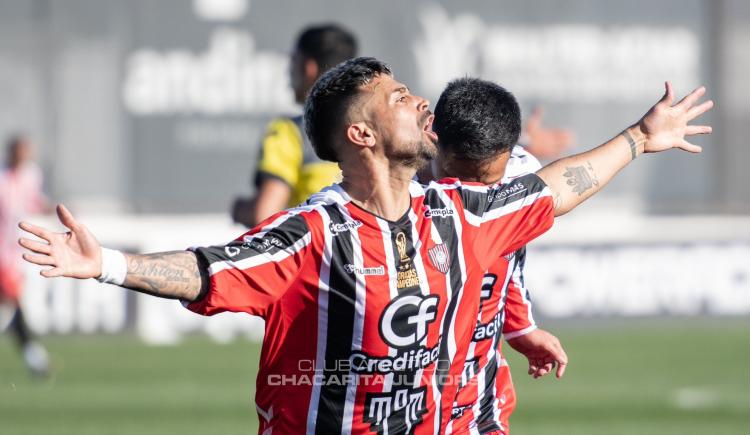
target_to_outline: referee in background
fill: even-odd
[[[268,217],[286,208],[296,206],[324,187],[339,181],[340,171],[336,163],[324,161],[317,157],[304,131],[302,114],[295,116],[282,116],[271,121],[268,125],[262,142],[255,179],[256,195],[252,198],[237,198],[232,207],[232,220],[252,228]],[[310,89],[320,75],[340,63],[357,55],[357,41],[352,33],[336,24],[313,25],[301,31],[290,59],[290,80],[297,104],[303,104]]]

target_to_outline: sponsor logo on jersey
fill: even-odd
[[[485,300],[490,298],[496,282],[498,278],[497,275],[490,273],[486,273],[483,278],[482,285],[480,293],[480,299]]]
[[[387,374],[397,372],[412,372],[429,367],[438,358],[439,348],[436,346],[432,348],[420,347],[406,351],[402,351],[394,356],[375,357],[361,352],[354,352],[349,359],[349,369],[353,372],[359,374]]]
[[[361,267],[351,264],[345,264],[343,267],[346,272],[350,274],[365,275],[385,275],[385,270],[384,266],[370,267]]]
[[[287,245],[282,241],[275,237],[267,235],[261,238],[256,238],[252,236],[245,236],[243,239],[244,243],[241,246],[242,249],[246,249],[251,248],[258,251],[266,252],[274,248],[285,249]]]
[[[363,225],[362,221],[355,220],[352,220],[341,223],[333,223],[333,222],[329,224],[329,230],[333,236],[337,236],[341,233],[357,229]]]
[[[451,262],[448,250],[445,244],[441,243],[436,245],[428,250],[430,261],[437,270],[444,274],[448,272]]]
[[[438,208],[430,209],[432,208],[427,208],[424,213],[425,218],[440,217],[446,217],[454,215],[455,211],[453,209],[445,208]]]
[[[454,420],[459,418],[463,416],[466,411],[470,409],[472,405],[468,404],[466,405],[454,406],[452,409],[451,415],[451,419]]]
[[[232,258],[240,254],[244,250],[253,249],[260,252],[266,252],[274,248],[285,249],[287,244],[275,237],[267,235],[261,238],[256,238],[251,235],[249,236],[243,236],[243,244],[234,244],[225,246],[224,250],[227,255]]]
[[[387,426],[389,433],[395,433],[412,434],[416,425],[422,422],[422,416],[427,412],[426,405],[426,386],[417,388],[403,388],[384,393],[370,393],[366,396],[364,420],[369,423],[372,431],[383,434]]]
[[[468,359],[464,362],[464,367],[462,372],[461,381],[459,388],[466,386],[471,379],[478,373],[480,365],[478,358],[474,358]]]
[[[436,295],[429,295],[425,296],[412,294],[399,296],[390,302],[381,315],[379,328],[381,336],[391,347],[404,348],[418,344],[426,337],[429,324],[435,321],[440,297]]]
[[[491,203],[495,201],[499,201],[504,200],[511,196],[518,194],[526,190],[526,186],[521,182],[515,181],[510,185],[501,189],[492,189],[488,194],[488,202]]]
[[[240,253],[241,251],[240,247],[234,246],[226,246],[224,249],[226,254],[230,257],[234,257]]]
[[[490,322],[484,324],[478,323],[475,329],[474,334],[472,340],[476,342],[494,337],[497,334],[502,330],[503,322],[503,312],[498,312],[493,318]]]

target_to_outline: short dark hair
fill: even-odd
[[[392,75],[390,68],[383,62],[371,57],[359,57],[348,60],[329,70],[318,79],[310,91],[305,103],[304,114],[304,122],[306,133],[318,157],[324,160],[339,162],[338,156],[335,150],[335,134],[342,126],[351,103],[358,94],[361,86],[366,85],[376,76],[382,74]]]
[[[517,143],[521,130],[521,115],[519,106],[513,94],[496,83],[476,78],[462,78],[450,82],[440,96],[435,108],[433,130],[438,134],[438,145],[441,151],[446,152],[459,159],[466,160],[484,160],[511,149]]]
[[[326,71],[344,61],[353,58],[357,53],[357,41],[355,37],[351,32],[336,24],[323,24],[309,27],[302,31],[298,37],[296,49],[304,56],[313,59],[318,65],[321,72]]]

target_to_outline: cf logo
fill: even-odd
[[[439,300],[438,295],[431,295],[424,297],[417,295],[406,295],[394,299],[386,308],[380,320],[380,331],[383,338],[390,346],[399,348],[411,346],[420,342],[427,335],[427,326],[436,319],[437,307]]]

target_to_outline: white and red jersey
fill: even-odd
[[[42,174],[37,166],[30,162],[14,169],[7,168],[0,171],[0,302],[7,300],[17,301],[20,296],[22,280],[21,259],[21,249],[17,242],[21,234],[17,224],[31,215],[42,211],[46,201],[42,191]]]
[[[266,326],[256,390],[261,433],[318,433],[441,434],[449,420],[467,350],[475,325],[482,274],[494,259],[513,252],[547,230],[553,222],[553,207],[548,187],[533,173],[501,186],[466,185],[452,178],[424,187],[415,182],[410,185],[411,209],[397,221],[387,221],[356,206],[338,184],[313,196],[305,206],[281,212],[227,245],[195,249],[199,259],[209,268],[210,288],[202,299],[187,305],[194,312],[209,315],[223,311],[245,312],[265,318]]]
[[[485,272],[481,286],[479,310],[474,333],[467,354],[463,382],[458,392],[452,411],[452,418],[447,428],[447,433],[464,434],[508,433],[508,419],[515,406],[515,395],[509,369],[501,351],[502,338],[511,339],[537,329],[531,311],[531,302],[524,284],[523,272],[527,249],[523,247],[515,252],[497,259]],[[537,159],[517,145],[512,151],[502,183],[508,183],[522,175],[536,172],[541,166]]]

